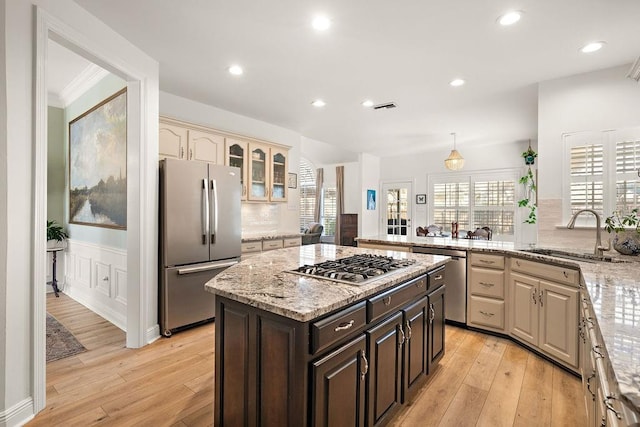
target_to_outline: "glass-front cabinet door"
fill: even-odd
[[[287,151],[272,147],[270,152],[271,154],[271,174],[272,182],[270,194],[270,201],[287,201],[287,182],[288,174],[287,155]]]
[[[226,150],[226,165],[240,168],[241,172],[241,183],[242,187],[241,196],[242,194],[241,200],[247,200],[247,168],[248,170],[247,164],[248,142],[231,139],[227,138],[225,142]]]
[[[269,147],[261,144],[254,144],[250,144],[249,171],[249,175],[250,179],[249,184],[249,189],[248,200],[266,201],[269,200],[269,192],[270,188],[269,184],[270,180],[269,153]]]

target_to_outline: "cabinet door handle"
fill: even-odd
[[[387,306],[389,306],[391,302],[391,296],[387,296],[389,297],[383,298],[383,304]]]
[[[192,160],[193,158],[193,149],[189,149],[189,159]]]
[[[482,311],[478,311],[482,314],[488,317],[490,317],[494,316],[494,313],[491,313],[487,312],[480,310]]]
[[[336,332],[350,329],[354,324],[354,320],[350,320],[349,322],[344,322],[339,324],[334,330]]]
[[[615,396],[609,395],[603,399],[603,401],[607,409],[613,412],[618,420],[622,420],[622,415],[616,410],[615,409],[610,401],[610,399],[616,399],[616,397]]]
[[[519,261],[517,259],[515,262],[518,267],[522,266],[521,265]]]
[[[181,147],[180,149],[180,153],[179,158],[183,159],[184,157],[184,147]]]
[[[410,325],[410,321],[408,320],[407,319],[405,323],[407,331],[406,338],[406,339],[408,342],[411,338],[412,334],[412,330]]]
[[[363,368],[363,370],[361,370],[361,380],[363,380],[364,381],[369,368],[368,362],[365,354],[364,351],[362,351],[360,352]]]
[[[543,300],[544,294],[544,290],[545,289],[541,290],[538,297],[539,301],[541,307],[543,307]]]
[[[535,288],[533,289],[532,298],[534,305],[537,304],[536,297],[537,290]]]
[[[405,340],[405,335],[401,325],[400,326],[398,329],[398,330],[400,334],[400,339],[398,342],[398,347],[400,347],[404,344]]]
[[[480,260],[481,263],[489,264],[493,264],[496,262],[494,261],[489,260],[481,259]]]
[[[604,356],[600,350],[600,345],[594,345],[592,348],[593,353],[598,357],[604,359]]]
[[[429,306],[430,313],[429,318],[429,322],[432,324],[435,318],[435,311],[433,303],[432,302]]]
[[[587,388],[589,392],[592,396],[592,400],[595,401],[596,397],[596,394],[592,391],[590,387],[590,383],[591,379],[595,378],[595,372],[591,372],[593,373],[588,377],[586,381],[587,383]]]
[[[243,185],[242,188],[242,195],[245,196],[246,194],[246,186]]]
[[[495,284],[494,283],[484,282],[479,282],[480,285],[488,287],[493,287]]]

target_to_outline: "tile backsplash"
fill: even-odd
[[[286,204],[268,203],[243,203],[241,208],[242,222],[242,233],[243,237],[255,235],[275,235],[284,231],[295,232],[300,230],[298,224],[283,224],[283,210],[287,209]]]

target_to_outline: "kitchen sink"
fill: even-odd
[[[623,261],[609,256],[599,257],[593,254],[583,253],[583,254],[554,249],[534,248],[536,249],[532,249],[522,250],[525,252],[556,257],[559,258],[577,261],[582,262],[592,263],[601,262],[625,262]]]

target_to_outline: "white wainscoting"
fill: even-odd
[[[127,300],[127,254],[126,250],[69,239],[67,248],[65,252],[65,284],[61,288],[63,292],[114,324],[125,332],[126,330]],[[59,276],[61,270],[57,270]]]

